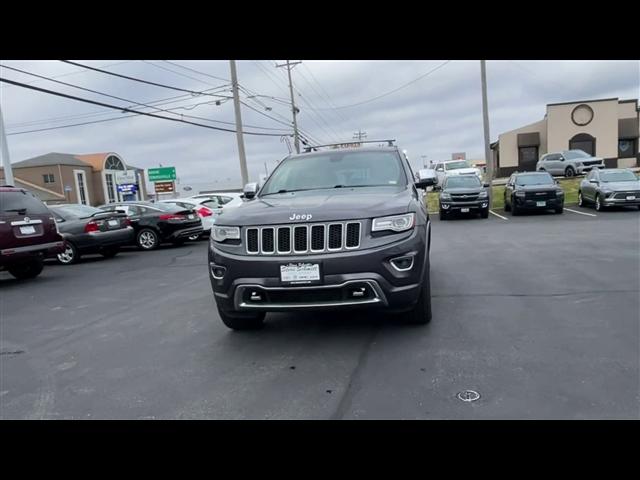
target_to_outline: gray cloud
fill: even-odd
[[[407,150],[414,166],[421,164],[421,154],[433,160],[448,158],[452,152],[466,151],[471,158],[484,157],[480,86],[480,70],[478,61],[454,61],[430,75],[397,92],[374,101],[348,108],[332,108],[361,102],[399,87],[438,66],[443,61],[306,61],[293,70],[300,125],[304,131],[321,141],[349,140],[358,128],[367,131],[369,139],[394,138]],[[162,165],[175,165],[182,184],[228,186],[239,186],[240,178],[235,134],[142,117],[7,137],[13,162],[52,151],[75,153],[116,151],[132,164],[144,168]],[[634,61],[488,61],[488,74],[491,139],[495,140],[498,134],[544,118],[546,103],[606,97],[638,98],[640,94],[640,65]],[[0,90],[4,119],[9,133],[120,116],[119,112],[2,84]],[[183,65],[223,79],[218,80],[162,62],[118,61],[83,62],[123,74],[196,91],[224,85],[230,77],[228,61],[176,61]],[[182,93],[88,71],[56,61],[3,61],[2,64],[51,77],[63,75],[60,80],[143,103],[175,96]],[[274,61],[238,61],[238,74],[241,85],[259,94],[288,99],[285,70],[274,68]],[[245,136],[249,175],[254,180],[267,167],[270,171],[289,151],[279,137]],[[202,105],[178,112],[220,121],[234,122],[232,101],[218,105]],[[290,107],[271,99],[259,98],[270,111],[253,102],[252,106],[286,123],[290,121]],[[122,106],[127,104],[38,79],[33,85]],[[287,131],[287,127],[242,106],[243,123]],[[214,100],[210,97],[187,97],[162,109]],[[33,82],[33,78],[2,68],[2,76],[23,82]],[[51,120],[51,117],[92,114],[83,118]],[[26,124],[41,120],[48,122]]]

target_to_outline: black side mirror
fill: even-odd
[[[489,183],[484,183],[483,186],[485,188],[487,188],[491,186]]]

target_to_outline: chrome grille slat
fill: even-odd
[[[286,225],[252,226],[244,227],[245,250],[247,254],[256,255],[290,255],[313,254],[325,252],[337,252],[358,249],[361,243],[363,221],[343,221],[335,222]]]

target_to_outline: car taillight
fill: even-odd
[[[99,231],[99,229],[98,225],[94,221],[90,221],[85,225],[84,232],[87,233]]]
[[[186,217],[182,215],[168,214],[161,214],[159,218],[161,219],[159,220],[184,220]]]
[[[128,217],[124,219],[124,225],[127,226],[131,226],[132,224],[131,225],[131,221]]]
[[[202,217],[206,217],[214,215],[213,214],[213,212],[207,208],[205,207],[201,207],[201,208],[197,210],[198,214]]]

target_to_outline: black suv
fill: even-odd
[[[505,187],[504,194],[504,207],[505,211],[511,211],[514,216],[519,214],[524,210],[547,210],[552,209],[558,214],[563,213],[564,199],[564,192],[553,177],[548,172],[521,172],[512,174]]]
[[[483,184],[479,177],[473,174],[458,175],[445,177],[439,197],[439,212],[440,220],[446,220],[449,214],[456,212],[467,213],[480,213],[482,218],[488,218],[489,212],[489,194],[488,190],[489,184]]]
[[[416,183],[406,156],[390,140],[388,147],[335,148],[331,149],[308,148],[306,153],[289,156],[282,161],[259,190],[255,183],[245,186],[245,203],[220,215],[212,230],[209,252],[209,275],[221,320],[233,330],[262,327],[266,311],[282,311],[379,307],[405,312],[408,320],[414,323],[427,323],[431,318],[431,306],[429,272],[430,221],[420,188],[436,184],[432,171],[420,170]]]

